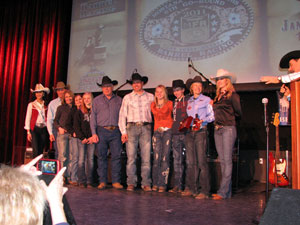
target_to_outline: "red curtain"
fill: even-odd
[[[57,81],[66,81],[70,31],[72,0],[16,0],[4,1],[2,0],[0,4],[0,111],[0,163],[19,164],[23,163],[24,151],[26,144],[26,133],[24,129],[24,124],[27,105],[31,98],[30,88],[34,88],[36,83],[41,83],[52,90],[52,88]],[[49,97],[53,98],[53,92],[51,92]]]

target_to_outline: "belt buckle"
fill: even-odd
[[[217,131],[223,128],[223,126],[219,125],[215,125],[215,128]]]
[[[136,122],[135,125],[138,126],[143,126],[144,123],[142,122]]]
[[[156,130],[160,133],[162,133],[166,130],[162,127],[160,127]]]

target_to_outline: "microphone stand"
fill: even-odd
[[[125,80],[127,81],[124,83],[115,90],[115,94],[118,95],[118,93],[119,89],[120,89],[128,83],[129,83],[129,80]]]
[[[265,125],[266,129],[267,138],[266,149],[266,197],[265,195],[266,199],[266,203],[267,203],[269,195],[269,172],[268,174],[269,166],[269,125],[268,120]],[[267,120],[267,118],[264,119]]]
[[[216,89],[216,85],[214,84],[199,71],[195,68],[192,62],[191,63],[189,66],[190,67],[205,80],[207,92],[207,93],[213,100],[213,94],[215,93]]]

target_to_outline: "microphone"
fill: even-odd
[[[191,59],[192,58],[188,57],[188,72],[190,76],[192,72],[192,68]]]
[[[262,102],[264,105],[264,123],[266,127],[267,125],[267,108],[268,98],[264,98],[263,97]]]

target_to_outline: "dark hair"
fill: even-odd
[[[45,91],[41,91],[43,92],[43,95],[42,100],[44,101],[44,105],[47,106],[49,103],[49,99],[48,95]],[[33,94],[32,92],[31,102],[35,101],[37,99],[35,94],[37,92],[34,92]]]

